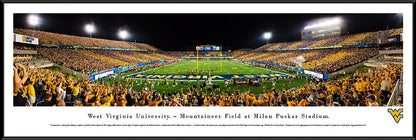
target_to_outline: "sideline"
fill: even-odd
[[[140,77],[147,79],[147,78],[152,79],[164,78],[162,79],[168,78],[168,80],[173,80],[175,77],[177,81],[197,81],[198,79],[201,81],[207,80],[205,79],[208,78],[208,75],[185,75],[165,74],[135,74],[137,75],[132,75],[124,78],[132,78],[137,79]],[[264,73],[262,74],[228,74],[212,75],[213,77],[211,81],[222,81],[226,79],[228,80],[231,79],[252,79],[257,77],[258,76],[261,78],[265,78],[267,79],[276,77],[280,77],[284,78],[291,77],[290,75],[282,73]]]
[[[282,73],[292,76],[294,76],[294,73],[293,75],[288,73],[283,72],[274,70],[272,69],[270,69],[259,67],[256,68],[259,68],[267,70],[272,70],[274,72]],[[247,65],[252,67],[256,67],[256,66],[252,66],[247,64],[241,63],[242,64]],[[238,62],[237,61],[237,63],[238,63]]]
[[[255,66],[253,66],[246,64],[231,60],[227,60],[229,61],[222,61],[227,63],[230,64],[230,62],[234,62],[249,66],[251,67],[258,68],[265,70],[267,70],[271,71],[275,73],[280,73],[290,76],[294,76],[294,75],[279,71],[278,71],[271,69],[264,68]],[[172,64],[166,65],[161,67],[150,69],[143,71],[139,71],[135,73],[124,76],[122,78],[130,77],[134,75],[140,74],[148,71],[154,70],[175,64],[176,64],[178,63],[174,63]],[[196,80],[186,80],[180,79],[182,80],[176,80],[179,81],[198,81]],[[224,81],[222,80],[211,80],[214,81]],[[267,73],[260,73],[263,74],[269,74]],[[186,74],[180,74],[183,75],[188,75]],[[182,62],[177,62],[179,63],[183,62],[181,61]],[[187,61],[189,60],[184,60]],[[252,75],[254,74],[249,74]]]
[[[147,72],[147,71],[155,69],[155,70],[163,67],[175,64],[178,64],[176,63],[171,63],[173,64],[165,65],[161,67],[150,69],[143,71],[138,71],[135,73],[128,75],[122,77],[126,77],[140,73]],[[179,61],[178,63],[180,63]],[[181,60],[181,62],[182,62],[182,61]]]

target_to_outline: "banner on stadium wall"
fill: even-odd
[[[90,81],[97,80],[100,78],[105,77],[111,74],[114,74],[113,70],[108,70],[110,71],[106,71],[95,74],[89,75],[89,79]]]
[[[325,79],[329,79],[329,75],[327,74],[323,74],[323,78]]]
[[[279,63],[275,63],[269,62],[259,61],[251,60],[251,62],[263,64],[269,64],[274,66],[278,66],[288,68],[288,69],[300,72],[303,72],[304,70],[303,68],[292,66],[284,65]]]
[[[156,61],[152,62],[144,63],[137,64],[137,66],[142,66],[150,64],[161,63],[167,62],[164,60],[160,61]]]
[[[89,78],[90,81],[97,80],[100,78],[105,77],[111,74],[122,72],[134,68],[134,66],[123,66],[125,67],[120,67],[112,70],[103,72],[96,74],[90,75]],[[150,64],[161,63],[167,62],[164,59],[163,61],[159,61],[144,63],[137,64],[136,66],[142,66]]]
[[[373,43],[372,43],[370,44],[355,44],[347,45],[343,45],[343,48],[354,47],[364,47],[378,45]]]
[[[120,67],[116,69],[113,69],[113,72],[116,73],[120,72],[125,71],[131,68],[133,66],[123,66],[125,67]]]
[[[394,35],[396,36],[392,36],[385,38],[379,38],[378,41],[379,44],[395,43],[396,43],[400,41],[402,41],[401,36],[402,35]]]
[[[127,76],[125,77],[128,78],[133,78],[140,79],[140,78],[144,79],[148,78],[149,79],[162,79],[174,80],[172,79],[179,80],[202,80],[208,79],[210,75],[213,81],[214,80],[221,80],[228,79],[226,80],[233,79],[248,79],[265,78],[284,77],[289,77],[290,75],[282,73],[267,73],[263,74],[222,74],[214,75],[216,74],[206,75],[185,75],[165,74],[135,74]]]
[[[89,81],[91,81],[95,80],[95,75],[89,75]]]
[[[325,74],[313,71],[303,69],[303,68],[292,66],[284,65],[279,63],[275,63],[259,61],[251,60],[251,62],[263,64],[267,64],[283,67],[290,68],[288,69],[292,70],[305,73],[306,74],[313,75],[311,76],[316,77],[322,79],[329,79],[329,75],[327,74]]]
[[[105,72],[98,74],[94,76],[95,79],[99,79],[103,77],[105,77],[111,74],[114,74],[114,71],[108,71],[106,72]]]
[[[212,45],[198,45],[200,46],[196,46],[196,50],[201,51],[219,51],[220,50],[220,46]]]
[[[316,77],[320,79],[323,79],[324,77],[325,76],[321,73],[316,72],[308,70],[304,70],[304,73],[313,76],[311,77]]]
[[[31,44],[38,45],[39,43],[39,39],[34,37],[27,36],[19,34],[15,34],[15,42],[25,43],[27,44]]]

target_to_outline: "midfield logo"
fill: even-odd
[[[403,117],[403,113],[402,115],[403,109],[393,109],[389,108],[388,111],[392,116],[396,122],[396,123],[400,123],[399,122]]]

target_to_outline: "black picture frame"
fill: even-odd
[[[61,3],[65,4],[72,3],[412,3],[414,8],[414,0],[61,0],[58,2],[54,0],[34,0],[36,1],[28,0],[2,0],[2,7],[4,13],[4,4],[11,3]],[[128,139],[159,140],[171,139],[176,140],[201,139],[216,139],[239,140],[252,140],[262,139],[266,140],[279,139],[285,140],[300,139],[316,140],[335,139],[343,140],[352,139],[379,140],[390,139],[406,140],[410,140],[415,139],[413,130],[413,137],[241,137],[237,136],[233,137],[157,137],[159,136],[151,137],[4,137],[5,126],[3,125],[2,139],[7,140],[40,139],[49,140],[62,139],[66,140],[77,139],[90,139],[109,140]],[[4,67],[4,59],[2,63],[3,70],[8,67]],[[1,75],[3,79],[3,83],[8,81]],[[2,89],[7,88],[1,83]],[[2,114],[4,115],[4,101]],[[4,100],[2,95],[0,98]],[[5,120],[3,116],[3,124]],[[5,40],[2,40],[3,45]],[[4,17],[2,19],[4,24]],[[4,49],[2,49],[3,53],[4,55]]]

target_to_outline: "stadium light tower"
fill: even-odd
[[[128,32],[125,30],[121,30],[122,31],[119,31],[118,35],[122,40],[123,38],[123,42],[128,36]]]
[[[323,21],[322,21],[319,23],[318,23],[304,27],[304,29],[308,29],[320,27],[324,27],[334,25],[338,25],[342,23],[342,22],[341,18],[337,18],[339,17],[331,19]]]
[[[27,19],[27,21],[32,27],[33,25],[33,27],[36,31],[36,27],[37,25],[39,31],[40,19],[38,15],[31,14],[33,15],[29,15]]]
[[[267,45],[269,42],[270,37],[271,39],[272,33],[271,32],[268,32],[264,33],[263,37],[267,40]]]
[[[91,39],[92,35],[92,34],[95,30],[95,28],[93,24],[88,24],[85,26],[85,30],[88,34],[89,33]]]

